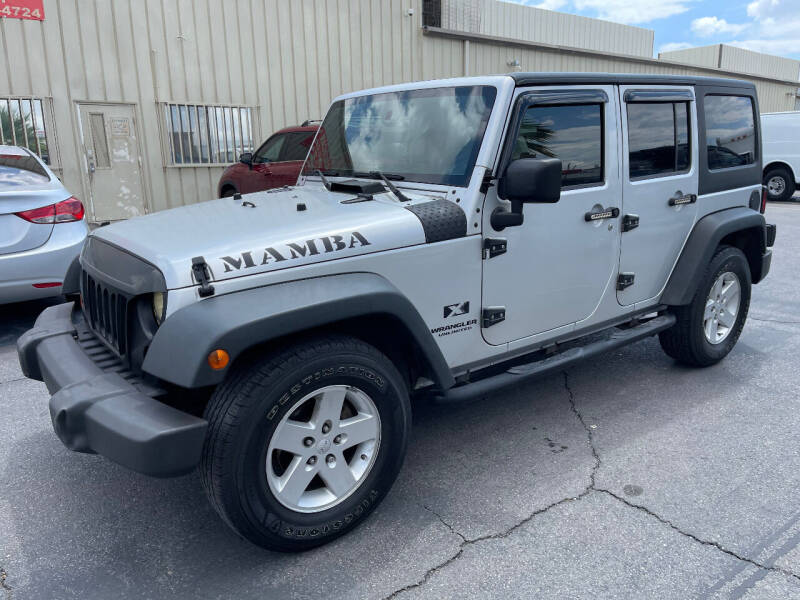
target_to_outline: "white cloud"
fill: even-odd
[[[784,39],[765,39],[739,40],[731,41],[726,43],[732,46],[736,46],[757,52],[776,55],[784,55],[797,54],[800,49],[800,38],[793,39],[788,38]]]
[[[575,7],[579,10],[592,10],[596,12],[598,18],[624,24],[641,24],[683,13],[689,10],[689,5],[693,0],[663,0],[657,3],[647,3],[647,7],[634,0],[574,0]]]
[[[568,12],[587,11],[590,16],[618,23],[629,24],[640,24],[686,12],[693,0],[662,0],[658,2],[649,3],[645,6],[636,0],[506,0],[530,6],[552,10],[568,10]]]
[[[686,49],[693,47],[693,44],[685,42],[672,42],[670,43],[666,43],[661,46],[658,51],[660,53]]]
[[[525,5],[537,8],[555,11],[565,7],[567,4],[567,0],[530,0],[523,2]]]
[[[710,37],[719,34],[729,34],[736,35],[742,32],[750,26],[747,24],[738,24],[728,23],[725,19],[721,19],[715,16],[708,16],[695,19],[691,22],[691,30],[697,35],[704,37]]]

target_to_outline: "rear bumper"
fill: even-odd
[[[115,372],[105,372],[94,363],[77,342],[72,303],[47,308],[38,318],[33,328],[19,338],[17,346],[21,368],[27,377],[44,381],[52,395],[48,405],[55,432],[67,448],[80,452],[98,453],[121,465],[141,473],[158,477],[176,476],[190,471],[198,464],[207,427],[207,421],[175,409],[143,393]],[[76,310],[75,319],[83,318]]]
[[[0,255],[0,304],[23,301],[60,295],[63,291],[61,286],[46,288],[35,288],[32,284],[44,282],[55,282],[62,283],[70,265],[80,253],[88,231],[85,221],[73,223],[65,223],[54,226],[49,240],[40,247],[22,252]]]

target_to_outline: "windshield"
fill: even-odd
[[[472,172],[496,95],[496,88],[489,86],[459,86],[459,87],[410,90],[350,98],[333,104],[321,126],[302,173],[312,175],[319,169],[326,175],[374,177],[377,171],[391,178],[435,184],[466,186]]]

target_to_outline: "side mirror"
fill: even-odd
[[[523,224],[522,203],[554,203],[559,201],[562,181],[562,160],[555,158],[523,158],[512,161],[506,169],[498,184],[498,197],[511,201],[511,212],[499,207],[491,214],[491,226],[498,231],[510,226],[517,226]]]
[[[239,162],[240,162],[246,165],[251,168],[252,168],[253,160],[253,154],[250,152],[244,152],[246,153],[242,153],[239,157]]]

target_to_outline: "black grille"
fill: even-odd
[[[127,349],[127,314],[128,298],[118,291],[96,280],[84,271],[82,285],[84,313],[91,329],[121,356],[125,356]]]

